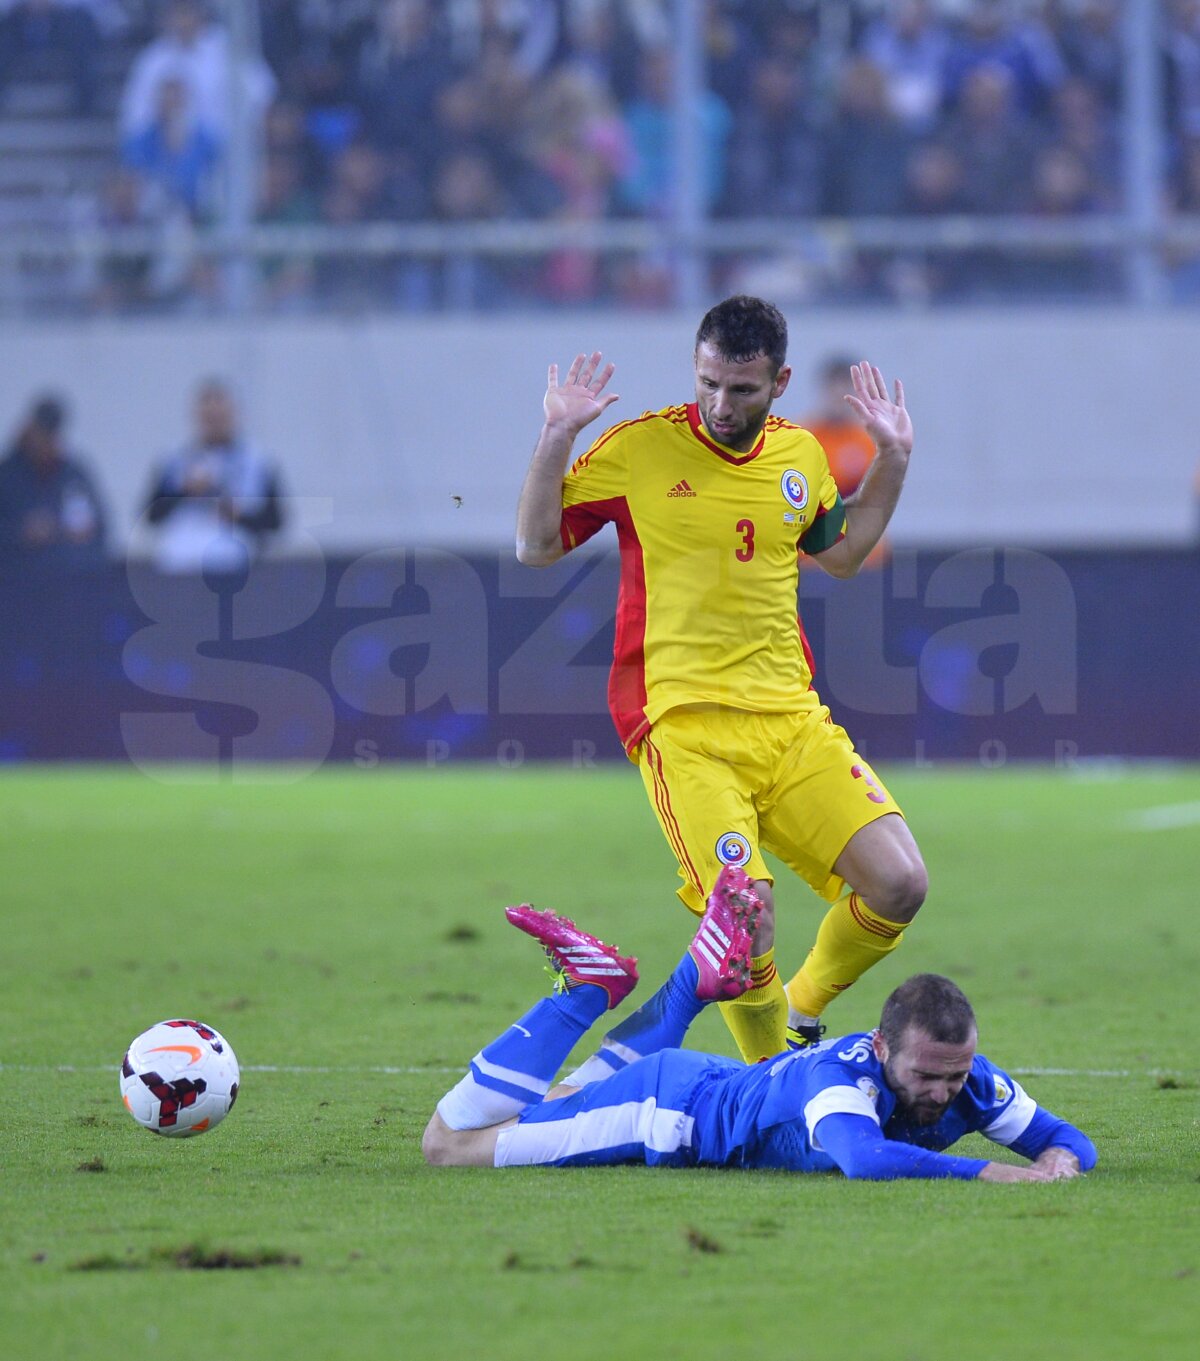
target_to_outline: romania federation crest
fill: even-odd
[[[718,839],[715,849],[717,857],[722,864],[740,867],[750,860],[751,852],[750,844],[746,838],[737,832],[727,832]]]
[[[787,503],[796,510],[802,510],[806,507],[809,497],[809,490],[807,481],[803,474],[796,470],[790,468],[781,477],[781,491]]]

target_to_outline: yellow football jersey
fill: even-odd
[[[704,428],[695,403],[646,414],[608,429],[573,463],[563,483],[562,543],[569,552],[611,521],[616,524],[622,569],[608,704],[626,750],[632,752],[655,719],[679,705],[708,703],[757,712],[795,712],[820,703],[812,689],[812,660],[797,615],[798,553],[818,554],[844,536],[845,513],[824,452],[811,433],[773,415],[750,453],[740,453],[713,440]]]

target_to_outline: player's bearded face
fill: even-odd
[[[710,436],[723,445],[744,452],[751,450],[762,431],[773,402],[786,389],[791,371],[786,365],[776,371],[773,362],[764,354],[745,361],[732,360],[723,355],[707,340],[698,347],[695,355],[696,395],[700,417]]]
[[[896,1049],[888,1054],[884,1067],[888,1086],[897,1097],[898,1111],[902,1118],[916,1125],[935,1125],[961,1090],[970,1072],[976,1041],[973,1033],[965,1044],[948,1044],[933,1040],[921,1031],[910,1027]]]

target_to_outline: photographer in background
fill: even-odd
[[[267,538],[283,526],[278,470],[239,431],[236,406],[229,390],[220,380],[208,379],[198,389],[195,408],[196,438],[168,459],[156,475],[146,507],[147,522],[159,528],[154,555],[158,570],[171,573],[240,571],[259,554]]]
[[[92,476],[79,458],[68,453],[63,438],[67,412],[64,401],[54,395],[44,395],[35,403],[0,464],[0,554],[13,565],[41,569],[74,569],[98,566],[105,561],[106,520],[104,510]]]

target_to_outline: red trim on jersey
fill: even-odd
[[[800,616],[797,613],[797,626],[802,649],[811,678],[815,678],[816,671],[815,664],[815,659]],[[813,687],[810,679],[810,689]]]
[[[765,445],[765,427],[750,453],[739,456],[730,453],[705,433],[703,427],[697,403],[690,403],[686,409],[688,424],[694,436],[711,451],[729,463],[740,466],[757,457]]]
[[[587,465],[593,455],[599,451],[612,437],[634,425],[663,415],[659,412],[645,412],[641,416],[622,421],[613,426],[596,438],[593,444],[571,465],[571,472],[576,472]]]
[[[560,524],[563,544],[566,550],[583,542],[610,520],[616,525],[621,563],[621,570],[617,604],[613,663],[608,686],[609,706],[614,725],[628,753],[647,731],[644,645],[646,621],[646,587],[642,549],[625,496],[564,507]]]
[[[659,773],[661,765],[657,751],[646,737],[642,744],[646,752],[646,758],[650,769],[654,803],[667,838],[672,849],[682,866],[685,862],[686,850],[679,839],[674,821],[669,812],[669,804],[664,796],[665,792]]]
[[[687,871],[693,885],[703,897],[704,885],[691,859],[671,803],[660,753],[647,736],[644,744],[649,755],[652,777],[655,789],[655,800],[661,816],[666,833],[680,863]]]
[[[604,526],[613,517],[606,513],[607,502],[583,502],[578,504],[563,508],[560,520],[560,536],[564,552],[570,552],[588,540]]]

